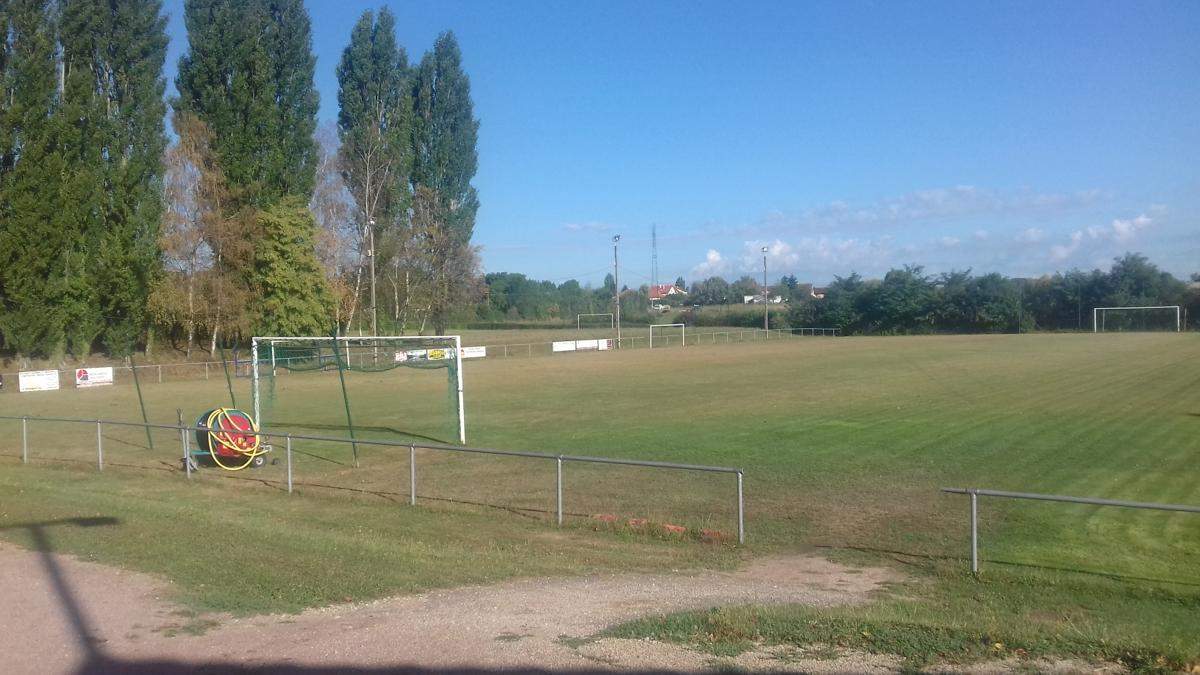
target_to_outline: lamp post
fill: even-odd
[[[763,254],[763,264],[764,284],[763,289],[764,311],[764,331],[769,331],[769,305],[767,275],[767,259],[768,247],[764,246],[760,249]]]
[[[620,349],[621,343],[620,294],[618,253],[618,245],[621,235],[617,234],[612,237],[613,246],[614,268],[614,289],[615,311],[616,337],[617,341],[616,348]]]

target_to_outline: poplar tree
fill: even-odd
[[[344,50],[337,71],[339,86],[338,136],[341,143],[339,153],[343,180],[358,206],[357,220],[362,236],[362,256],[371,262],[369,273],[372,331],[376,330],[375,286],[378,276],[377,265],[382,269],[391,262],[387,257],[381,258],[379,252],[386,251],[393,257],[401,254],[407,242],[407,207],[410,202],[408,185],[412,164],[412,102],[406,51],[396,43],[394,16],[386,8],[381,10],[377,21],[371,11],[364,12],[352,31],[350,43]],[[355,279],[361,280],[361,265]]]
[[[228,278],[239,272],[239,291],[247,296],[253,330],[299,334],[294,331],[327,330],[326,315],[330,310],[324,276],[314,253],[315,224],[311,217],[300,219],[294,204],[307,204],[313,190],[318,153],[314,137],[318,99],[313,83],[315,60],[312,52],[310,20],[301,0],[186,0],[184,10],[190,45],[180,61],[176,86],[181,96],[173,104],[178,112],[191,114],[207,128],[209,146],[218,163],[228,198],[223,207],[225,223],[244,223],[249,245],[242,250],[210,241],[217,255],[218,277]]]
[[[67,339],[73,353],[86,353],[97,337],[111,353],[127,354],[148,329],[147,298],[161,266],[157,241],[162,209],[162,158],[165,147],[163,93],[165,86],[162,71],[168,42],[160,0],[116,0],[100,3],[89,0],[62,0],[59,33],[63,89],[61,98],[62,144],[69,163],[57,213],[59,226],[72,234],[64,259],[67,266]]]
[[[70,240],[69,233],[58,227],[59,189],[66,167],[59,141],[62,135],[61,118],[54,114],[57,101],[56,27],[48,0],[10,0],[5,6],[6,34],[4,136],[7,143],[0,175],[0,329],[6,345],[22,356],[60,356],[65,342],[64,298],[67,281],[62,255]]]
[[[174,105],[177,110],[194,114],[211,129],[213,146],[234,199],[231,208],[268,206],[286,195],[307,196],[312,192],[317,155],[314,138],[318,97],[313,85],[315,58],[312,53],[310,21],[301,0],[186,0],[184,12],[188,35],[188,51],[181,57],[176,85],[180,95]]]
[[[461,66],[461,52],[453,32],[445,32],[438,37],[431,52],[425,54],[419,66],[415,86],[415,163],[412,183],[430,188],[438,195],[449,228],[458,242],[465,245],[471,238],[479,203],[476,191],[471,183],[478,166],[477,143],[478,121],[474,118],[469,79]]]

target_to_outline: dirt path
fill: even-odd
[[[271,670],[416,668],[437,670],[478,669],[486,670],[702,669],[708,658],[678,647],[638,641],[604,640],[589,643],[582,640],[615,623],[648,614],[742,603],[802,603],[820,607],[860,601],[892,576],[885,569],[849,569],[818,558],[801,556],[760,560],[736,572],[669,575],[610,575],[568,579],[533,579],[480,587],[470,587],[315,610],[292,616],[276,615],[237,619],[225,616],[197,617],[166,600],[169,586],[154,578],[55,555],[51,556],[0,545],[0,648],[6,672],[158,671],[239,668]],[[892,665],[884,660],[841,663],[841,670]],[[771,669],[800,664],[796,659],[762,661]]]

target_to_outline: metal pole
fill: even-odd
[[[192,461],[190,455],[190,443],[187,429],[182,429],[183,435],[183,459],[185,468],[186,476],[189,480],[192,478]]]
[[[560,455],[556,460],[557,468],[557,507],[556,511],[557,517],[557,526],[561,527],[563,524],[563,460]]]
[[[738,470],[737,475],[737,513],[738,521],[737,525],[738,533],[738,544],[745,544],[744,513],[744,501],[743,478],[743,472]]]
[[[158,383],[162,384],[162,368],[161,364],[157,366]]]
[[[287,488],[290,495],[293,491],[293,466],[292,443],[293,442],[290,434],[286,436],[286,457],[287,479]]]
[[[620,239],[620,235],[614,235],[612,239],[613,243],[614,265],[614,288],[615,310],[616,335],[617,339],[617,349],[621,349],[620,294],[619,274],[618,251],[618,243]]]
[[[253,409],[254,419],[257,424],[263,424],[260,413],[260,395],[258,353],[258,343],[257,339],[252,339],[251,351],[252,373]],[[334,348],[336,351],[336,341]]]
[[[183,454],[183,460],[185,467],[185,471],[190,472],[190,466],[188,466],[187,437],[187,431],[183,428],[184,424],[182,410],[177,408],[177,423],[180,428],[181,440],[181,447]]]
[[[769,299],[768,297],[769,291],[767,275],[767,259],[768,247],[762,246],[763,260],[764,281],[763,290],[764,314],[764,331],[769,330]]]
[[[464,445],[466,444],[465,407],[464,394],[464,380],[462,356],[461,336],[455,336],[454,341],[456,373],[458,416],[459,442]]]
[[[27,427],[28,417],[22,417],[22,463],[28,463]]]
[[[96,425],[98,461],[98,470],[103,472],[103,454],[102,431],[102,424],[100,420],[96,420]]]
[[[415,443],[410,446],[410,505],[415,506],[416,504],[416,484]]]
[[[977,491],[971,489],[970,496],[971,519],[970,523],[971,529],[971,568],[972,574],[977,575],[979,567],[978,560],[978,539],[977,516]]]
[[[205,381],[209,380],[209,371],[208,362],[204,362]]]

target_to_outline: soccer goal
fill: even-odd
[[[1181,331],[1181,308],[1177,305],[1165,306],[1096,307],[1093,311],[1093,332],[1112,331],[1143,331],[1168,330]]]
[[[588,321],[590,327],[603,327],[603,319],[595,319],[598,317],[607,317],[608,329],[615,329],[614,313],[585,313],[583,314],[577,314],[577,331],[582,330],[583,321],[586,317],[593,320]]]
[[[254,416],[262,429],[291,426],[318,429],[346,429],[355,437],[355,428],[439,440],[457,438],[459,443],[466,444],[466,431],[461,336],[301,337],[260,336],[252,338],[252,392]]]
[[[680,346],[686,346],[686,326],[682,323],[672,323],[670,324],[654,324],[650,325],[649,340],[649,345],[651,349],[655,346],[655,328],[659,329],[660,337],[659,336],[660,343],[664,346],[670,346],[670,334],[662,335],[663,329],[678,328],[679,330]]]

